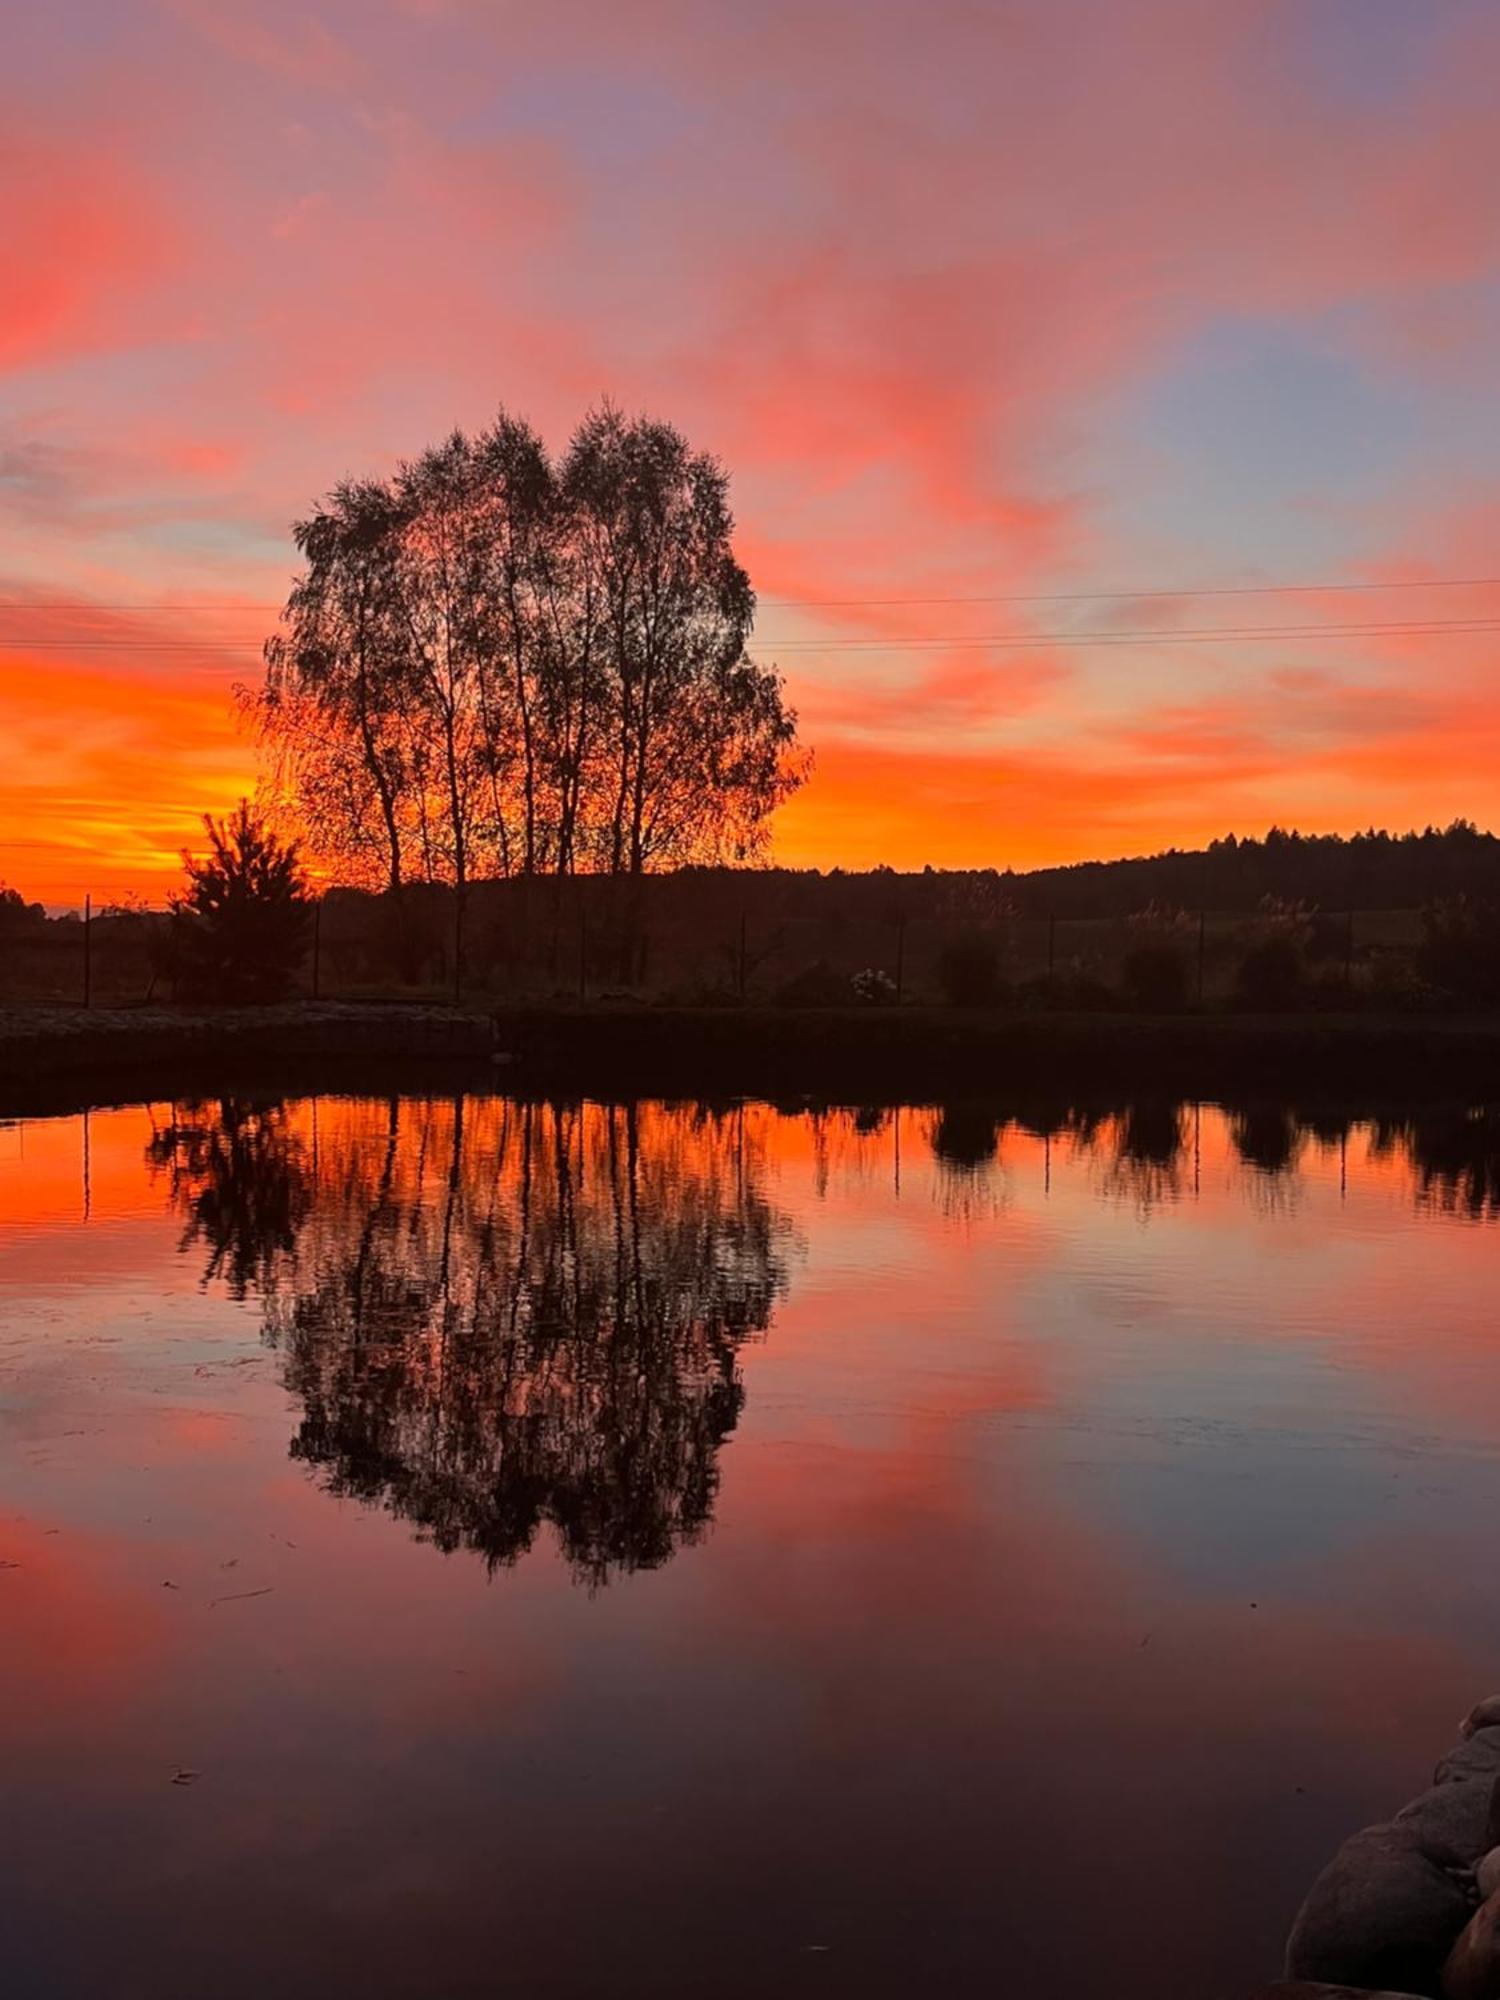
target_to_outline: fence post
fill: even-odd
[[[91,1008],[91,894],[86,892],[83,922],[83,1005],[85,1009]]]
[[[455,882],[454,947],[454,989],[453,998],[455,1006],[461,1005],[463,976],[463,930],[464,896],[463,885]]]
[[[312,969],[312,997],[315,1002],[320,998],[320,937],[322,900],[320,896],[314,901],[313,922]]]

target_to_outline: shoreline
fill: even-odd
[[[334,1088],[447,1087],[543,1094],[800,1097],[868,1103],[937,1098],[1169,1095],[1204,1098],[1289,1093],[1369,1098],[1500,1098],[1500,1016],[1019,1014],[932,1008],[784,1009],[674,1008],[605,1003],[488,1008],[338,1001],[223,1010],[34,1008],[0,1010],[0,1114],[155,1094],[281,1087]]]

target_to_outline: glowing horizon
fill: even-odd
[[[1500,507],[1500,216],[1485,193],[1500,165],[1490,94],[1500,21],[1477,0],[1419,12],[1390,0],[1330,0],[1315,11],[1257,0],[1029,0],[977,10],[959,0],[771,0],[755,11],[675,0],[565,1],[524,20],[488,0],[70,0],[17,21],[0,98],[0,249],[9,282],[0,330],[0,879],[50,904],[169,889],[201,818],[255,787],[256,755],[231,712],[294,571],[288,524],[342,475],[387,469],[455,425],[480,427],[503,401],[558,445],[601,395],[669,418],[731,468],[741,551],[763,600],[754,652],[782,666],[817,770],[777,821],[774,858],[790,866],[1021,866],[1150,851],[1283,824],[1314,832],[1500,820],[1500,584],[1490,584]],[[1336,581],[1383,587],[1220,598],[1193,593]],[[1274,626],[1274,641],[1182,636]]]

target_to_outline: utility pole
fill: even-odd
[[[83,921],[83,1005],[85,1009],[91,1008],[91,894],[86,893]]]

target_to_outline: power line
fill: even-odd
[[[769,596],[758,601],[767,608],[839,609],[968,604],[1019,604],[1070,603],[1407,591],[1411,590],[1500,588],[1500,574],[1491,576],[1283,583],[1231,586],[1142,587],[1065,592],[822,599]],[[280,601],[244,601],[233,603],[134,602],[130,603],[0,600],[0,611],[75,613],[90,612],[171,614],[278,612],[284,608]]]
[[[1014,593],[995,595],[820,600],[806,599],[762,599],[761,603],[781,607],[820,608],[889,607],[949,604],[1034,603],[1075,603],[1154,599],[1343,593],[1416,589],[1500,587],[1500,575],[1491,577],[1414,579],[1400,582],[1346,581],[1254,585],[1132,589],[1053,593]]]
[[[1026,634],[958,635],[912,640],[818,640],[762,641],[767,650],[808,653],[923,650],[970,646],[993,648],[1078,647],[1172,643],[1247,643],[1310,639],[1352,639],[1367,636],[1401,637],[1476,634],[1500,631],[1500,619],[1492,618],[1390,622],[1355,622],[1333,625],[1260,626],[1195,628],[1155,628],[1107,633],[1049,632]]]
[[[1350,640],[1365,637],[1403,637],[1479,635],[1500,631],[1500,616],[1444,620],[1373,621],[1272,626],[1162,627],[1110,632],[1047,631],[1024,634],[957,634],[914,639],[872,640],[868,639],[832,640],[759,638],[758,648],[779,653],[899,652],[974,647],[998,650],[1201,643],[1237,644],[1311,640]],[[254,641],[207,637],[199,641],[138,639],[68,640],[0,637],[0,646],[27,651],[183,653],[199,654],[208,649],[227,651],[248,650]]]

